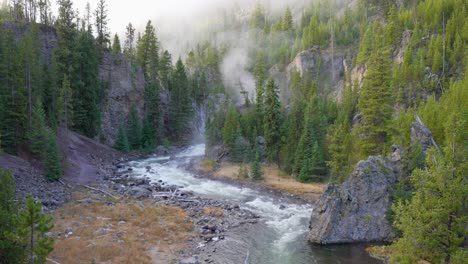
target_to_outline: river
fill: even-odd
[[[185,169],[185,165],[193,158],[203,156],[205,152],[205,144],[200,144],[192,146],[177,154],[175,160],[168,157],[154,156],[143,160],[133,161],[128,164],[132,167],[134,176],[146,176],[155,181],[160,180],[171,185],[183,186],[185,190],[193,191],[196,195],[214,199],[222,199],[237,203],[242,207],[251,210],[261,217],[260,223],[255,225],[253,229],[240,231],[241,233],[234,239],[223,241],[224,247],[217,251],[217,261],[222,264],[235,263],[244,263],[247,253],[251,263],[267,264],[304,264],[316,263],[337,264],[341,263],[358,264],[365,263],[376,264],[381,262],[372,258],[364,251],[365,245],[314,246],[306,241],[310,216],[313,209],[312,205],[299,202],[295,200],[248,188],[244,188],[217,181],[197,177]],[[155,173],[146,173],[146,166],[151,166]]]

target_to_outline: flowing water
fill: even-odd
[[[155,156],[144,160],[129,162],[135,176],[146,176],[155,181],[160,180],[171,185],[183,186],[185,190],[189,190],[200,196],[215,199],[226,200],[238,203],[241,207],[249,209],[259,215],[263,220],[258,226],[242,235],[242,239],[233,242],[223,254],[225,259],[219,263],[242,263],[238,260],[245,258],[244,252],[249,252],[250,263],[297,264],[308,263],[346,263],[355,264],[368,263],[372,264],[381,262],[371,258],[364,252],[364,245],[318,246],[311,245],[306,239],[311,212],[314,208],[309,204],[305,204],[283,197],[278,197],[267,192],[262,192],[248,188],[243,188],[220,182],[196,177],[190,172],[184,169],[184,165],[195,157],[203,156],[205,151],[205,144],[198,144],[190,147],[176,155],[176,159]],[[151,166],[154,173],[146,173],[146,166]]]

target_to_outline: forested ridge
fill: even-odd
[[[104,55],[112,56],[112,63],[131,63],[133,77],[139,68],[144,74],[144,96],[142,113],[134,105],[119,127],[113,147],[122,152],[152,152],[159,146],[186,143],[198,107],[206,111],[206,135],[207,151],[221,149],[214,157],[242,164],[239,174],[256,181],[262,180],[262,163],[275,165],[301,182],[329,182],[336,185],[346,181],[359,161],[378,155],[387,156],[396,145],[402,149],[403,174],[393,192],[393,207],[387,216],[399,234],[393,244],[391,262],[412,263],[423,260],[433,263],[462,263],[467,258],[466,241],[467,167],[468,67],[468,2],[464,0],[434,0],[378,1],[374,0],[310,1],[302,11],[287,4],[279,14],[258,3],[245,16],[238,16],[235,10],[223,14],[221,26],[215,27],[217,33],[242,32],[253,45],[248,46],[249,65],[246,70],[253,78],[252,88],[240,80],[227,83],[224,68],[234,44],[227,41],[201,41],[175,60],[159,38],[156,25],[150,20],[140,33],[130,22],[125,30],[125,36],[112,35],[108,27],[109,16],[106,1],[100,0],[94,10],[88,5],[84,13],[77,13],[71,0],[57,0],[58,14],[52,14],[50,0],[5,1],[0,11],[0,150],[13,155],[25,150],[42,162],[49,180],[56,181],[62,176],[64,163],[57,145],[57,129],[64,128],[98,140],[106,136],[101,129],[104,104],[110,84],[98,75]],[[431,130],[435,146],[426,152],[410,138],[410,125],[418,118]],[[318,54],[308,69],[301,54]]]

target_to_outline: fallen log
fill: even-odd
[[[88,189],[100,192],[111,197],[112,198],[117,199],[121,199],[113,195],[106,191],[99,189],[91,187],[86,185],[81,185],[84,187]]]

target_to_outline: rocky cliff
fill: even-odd
[[[140,67],[134,66],[121,55],[117,55],[108,53],[104,53],[101,62],[99,70],[99,77],[104,83],[105,88],[102,108],[101,141],[106,144],[112,146],[115,141],[119,127],[125,124],[129,113],[134,105],[141,119],[143,117],[144,105],[144,94],[145,80],[143,72]]]
[[[390,224],[385,218],[387,210],[391,205],[391,190],[397,179],[397,175],[390,163],[381,157],[369,157],[368,160],[359,162],[349,180],[341,185],[328,185],[321,197],[314,207],[310,223],[310,227],[309,240],[314,243],[323,244],[360,242],[381,241],[389,241],[393,236],[393,230]]]
[[[308,50],[298,53],[292,62],[287,67],[287,71],[288,79],[290,79],[291,74],[295,69],[300,73],[302,77],[307,77],[313,80],[317,80],[325,90],[322,92],[330,93],[336,97],[339,97],[344,87],[343,84],[346,66],[345,51],[335,51],[332,57],[331,49],[321,49],[317,46],[316,46]]]
[[[330,184],[326,186],[323,194],[316,203],[311,216],[309,239],[312,243],[325,244],[382,241],[390,241],[394,236],[393,228],[386,218],[387,213],[390,209],[392,204],[392,197],[395,184],[402,179],[407,178],[409,173],[403,171],[402,151],[399,147],[393,146],[393,153],[386,158],[372,156],[365,160],[358,163],[354,171],[347,181],[340,185]],[[431,146],[437,146],[433,140],[431,131],[424,125],[417,115],[416,122],[412,123],[410,127],[412,145],[419,144],[424,154]]]

